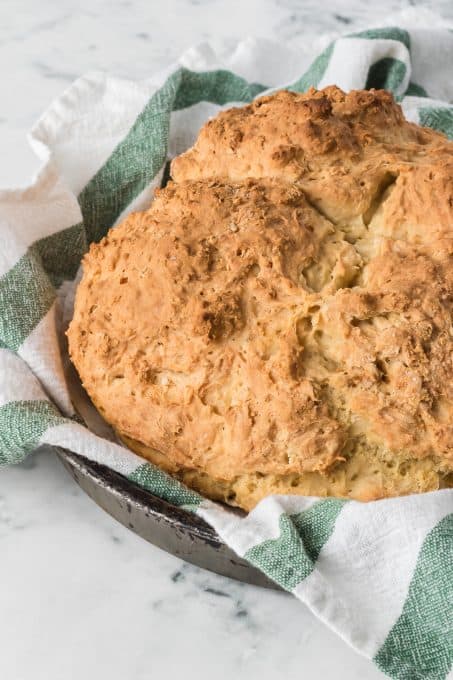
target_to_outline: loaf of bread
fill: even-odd
[[[207,496],[248,510],[269,493],[344,497],[369,500],[453,486],[453,144],[437,132],[407,122],[389,92],[378,91],[343,92],[335,87],[300,94],[284,91],[223,112],[203,127],[194,146],[172,162],[172,181],[160,191],[147,211],[130,215],[87,253],[68,335],[70,355],[94,404],[129,447]]]

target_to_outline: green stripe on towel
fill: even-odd
[[[386,57],[376,62],[370,66],[365,86],[365,89],[385,89],[394,92],[396,92],[406,76],[406,67],[403,62],[394,58]]]
[[[4,347],[16,351],[50,309],[56,297],[55,289],[44,271],[39,256],[32,246],[9,271],[0,278],[0,341]]]
[[[99,240],[115,222],[118,217],[127,207],[152,181],[166,161],[171,114],[173,110],[185,108],[201,101],[208,101],[219,105],[236,101],[249,102],[261,91],[265,89],[265,85],[249,84],[243,79],[227,71],[212,71],[197,73],[181,67],[170,76],[159,90],[154,93],[126,136],[116,147],[107,161],[88,183],[79,196],[79,202],[82,210],[88,241]]]
[[[311,573],[321,550],[333,531],[337,518],[346,501],[338,499],[327,499],[317,502],[311,507],[301,513],[290,515],[283,513],[279,519],[280,533],[279,538],[267,540],[248,550],[245,555],[246,559],[286,590],[291,591]]]
[[[370,29],[350,34],[346,37],[369,39],[374,40],[392,40],[400,42],[410,51],[411,47],[409,34],[406,30],[396,27],[384,27],[382,28]]]
[[[425,680],[445,680],[453,661],[453,513],[440,521],[428,535],[423,544],[402,613],[376,656],[375,661],[379,668],[396,680],[411,680],[418,678]]]
[[[68,419],[64,418],[50,401],[42,400],[34,401],[16,401],[10,402],[0,407],[0,465],[15,463],[22,460],[25,452],[30,452],[36,447],[45,431],[51,427],[68,422]]]
[[[77,273],[81,260],[87,249],[85,230],[82,222],[77,224],[39,240],[31,246],[31,250],[39,255],[43,267],[53,285],[58,288],[64,280],[73,280]]]
[[[148,463],[145,463],[137,468],[133,473],[128,476],[128,479],[154,494],[170,503],[186,509],[194,511],[200,505],[202,498],[200,495],[186,487],[178,481],[155,466]]]
[[[453,107],[424,107],[419,110],[419,120],[421,125],[443,132],[449,139],[453,139]]]

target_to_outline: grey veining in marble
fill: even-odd
[[[147,680],[152,677],[174,678],[183,673],[187,680],[206,677],[268,680],[281,679],[371,680],[383,677],[370,662],[358,656],[290,596],[237,583],[188,565],[142,541],[103,513],[77,488],[52,453],[42,451],[20,466],[0,471],[0,641],[0,676],[1,680]],[[382,0],[378,4],[362,0],[336,0],[332,2],[285,0],[81,0],[1,0],[0,5],[0,61],[2,92],[0,115],[0,186],[25,185],[39,165],[25,142],[27,130],[51,100],[76,77],[90,70],[105,70],[120,76],[143,78],[174,61],[183,50],[200,41],[218,42],[256,35],[282,41],[297,50],[309,36],[356,29],[418,2],[407,0]],[[453,19],[452,0],[434,0],[420,4]]]
[[[360,680],[383,677],[368,661],[358,656],[290,596],[238,583],[186,564],[146,543],[108,517],[79,490],[53,454],[42,450],[24,465],[6,469],[0,473],[0,537],[2,556],[0,563],[0,636],[2,640],[0,659],[0,678],[7,680],[129,680],[146,680],[157,675],[173,678],[184,670],[186,680],[214,676],[220,680],[258,678],[262,680],[312,678]]]

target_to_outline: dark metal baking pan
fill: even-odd
[[[236,554],[223,542],[213,528],[202,519],[157,497],[104,466],[59,447],[55,447],[57,454],[65,467],[80,487],[103,509],[122,524],[152,544],[186,561],[214,572],[237,580],[264,587],[278,589],[278,586]]]

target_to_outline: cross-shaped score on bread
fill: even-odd
[[[407,122],[390,94],[383,91],[344,92],[333,87],[301,94],[284,91],[223,112],[204,126],[194,146],[172,162],[172,180],[157,196],[147,211],[130,215],[87,254],[68,337],[71,357],[93,402],[127,445],[209,497],[249,509],[270,493],[346,497],[367,500],[435,489],[453,484],[452,416],[453,408],[452,356],[453,146],[443,135]]]

